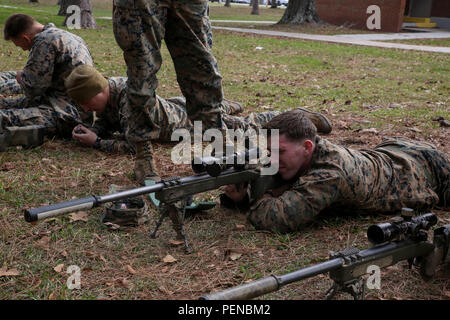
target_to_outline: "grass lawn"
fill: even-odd
[[[282,274],[326,260],[330,252],[353,246],[363,249],[368,246],[365,231],[369,225],[387,220],[388,216],[323,216],[299,232],[284,235],[254,230],[241,213],[218,208],[190,219],[185,226],[194,253],[186,255],[182,246],[172,245],[175,234],[167,221],[163,226],[156,240],[148,238],[157,218],[154,214],[150,223],[137,228],[116,232],[106,230],[99,221],[101,209],[90,210],[81,220],[69,215],[31,225],[23,220],[22,209],[88,196],[106,194],[110,184],[130,185],[135,182],[130,179],[133,168],[133,157],[129,155],[111,155],[82,147],[73,141],[47,140],[42,146],[29,150],[12,147],[0,154],[0,268],[17,271],[15,276],[0,276],[0,299],[196,299],[205,294],[273,274]],[[450,121],[450,55],[444,54],[362,47],[215,31],[213,49],[222,75],[225,97],[240,102],[246,107],[244,114],[255,111],[284,110],[305,106],[328,116],[333,123],[333,131],[326,139],[351,147],[368,148],[380,143],[383,137],[400,136],[431,142],[449,155],[450,149],[450,131],[432,119],[441,116]],[[416,269],[409,270],[405,261],[382,271],[381,290],[368,290],[367,299],[450,299],[448,277],[441,271],[431,282],[423,282]],[[114,39],[111,20],[97,20],[98,30],[75,30],[88,44],[98,69],[106,76],[125,76],[126,68],[121,52]],[[290,285],[275,293],[265,295],[262,299],[321,299],[333,282],[326,276],[318,276],[299,283]],[[42,0],[43,5],[33,6],[24,1],[1,1],[18,9],[0,7],[0,29],[9,15],[18,12],[31,14],[43,23],[52,22],[60,26],[64,18],[56,16],[58,8],[47,4],[53,2]],[[20,70],[27,61],[27,53],[0,38],[0,71]],[[159,82],[158,95],[168,97],[180,94],[170,56],[163,47],[163,66],[158,74]],[[174,167],[169,157],[172,144],[155,144],[157,163],[163,177],[192,175],[188,166]],[[67,269],[71,264],[81,267],[81,290],[68,290],[66,283],[68,278]],[[109,1],[94,1],[94,15],[98,17],[110,15]],[[211,6],[212,19],[227,18],[227,8]],[[441,224],[450,223],[450,211],[436,210]],[[276,21],[282,13],[282,8],[258,18]],[[199,199],[217,199],[219,191],[199,195]],[[251,8],[239,7],[242,13],[233,17],[243,19]],[[177,260],[170,263],[163,260],[169,254]]]
[[[401,43],[413,45],[417,45],[434,46],[450,47],[450,38],[445,38],[441,39],[414,39],[402,40],[398,40],[388,41],[390,42]]]

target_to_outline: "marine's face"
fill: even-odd
[[[18,47],[25,51],[29,51],[31,49],[32,45],[32,40],[29,35],[23,34],[15,38],[12,38],[11,41]]]
[[[283,134],[279,136],[279,150],[271,150],[270,138],[268,142],[268,147],[271,152],[271,161],[272,165],[276,165],[278,163],[279,170],[278,172],[284,180],[289,180],[301,174],[309,165],[314,147],[313,143],[309,140],[305,139],[300,142],[290,140]]]
[[[105,92],[105,90],[104,90],[86,102],[81,104],[80,105],[85,112],[92,111],[94,111],[99,114],[104,111],[108,103],[108,96]]]

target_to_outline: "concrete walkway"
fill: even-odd
[[[316,41],[320,41],[336,43],[366,46],[386,48],[390,48],[408,50],[413,50],[429,52],[446,53],[450,53],[450,47],[423,46],[421,45],[410,45],[406,44],[375,41],[373,40],[385,40],[408,39],[415,39],[450,38],[450,32],[442,31],[437,32],[429,31],[431,32],[410,33],[376,34],[358,34],[336,35],[319,35],[300,33],[295,33],[276,31],[264,30],[260,30],[241,28],[224,27],[212,26],[213,29],[226,30],[236,32],[248,33],[273,36],[293,38]]]
[[[226,27],[213,26],[211,27],[214,29],[256,34],[283,37],[294,38],[307,40],[331,42],[335,43],[356,45],[386,48],[423,51],[427,52],[450,53],[450,47],[442,47],[418,45],[411,45],[398,43],[382,42],[382,40],[397,40],[420,39],[437,39],[450,38],[450,32],[438,29],[423,29],[411,28],[412,32],[394,33],[380,33],[358,34],[324,35],[319,35],[300,33],[295,33],[276,31]],[[218,23],[234,23],[257,24],[274,24],[274,21],[258,21],[236,20],[211,20],[211,24]],[[113,19],[110,17],[99,17],[96,19]]]

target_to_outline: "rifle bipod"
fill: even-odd
[[[182,209],[179,208],[173,204],[165,204],[161,203],[158,208],[159,208],[160,217],[158,221],[154,231],[150,234],[150,238],[155,239],[158,230],[164,220],[167,216],[171,219],[173,228],[177,234],[177,239],[184,241],[185,249],[186,253],[190,253],[191,251],[187,241],[184,225],[185,216],[186,208],[192,200],[192,196],[187,196],[182,201]]]
[[[326,292],[326,300],[330,300],[339,292],[344,292],[348,293],[353,296],[354,300],[365,300],[365,287],[366,283],[364,279],[360,277],[360,278],[343,283],[334,282],[333,286]]]

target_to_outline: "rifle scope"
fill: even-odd
[[[391,222],[380,223],[380,224],[370,226],[367,231],[368,240],[375,245],[387,242],[398,240],[403,236],[408,236],[413,237],[419,235],[419,231],[424,230],[429,230],[433,226],[437,224],[438,219],[436,215],[431,212],[408,219],[399,217]]]
[[[245,169],[246,165],[252,160],[256,160],[260,157],[260,153],[259,148],[251,148],[253,149],[246,150],[242,152],[232,154],[227,156],[227,155],[220,154],[217,156],[213,156],[197,157],[193,159],[192,164],[192,168],[194,172],[198,174],[200,173],[207,172],[210,176],[215,177],[219,176],[221,172],[231,167],[235,168],[237,170],[241,170]]]

